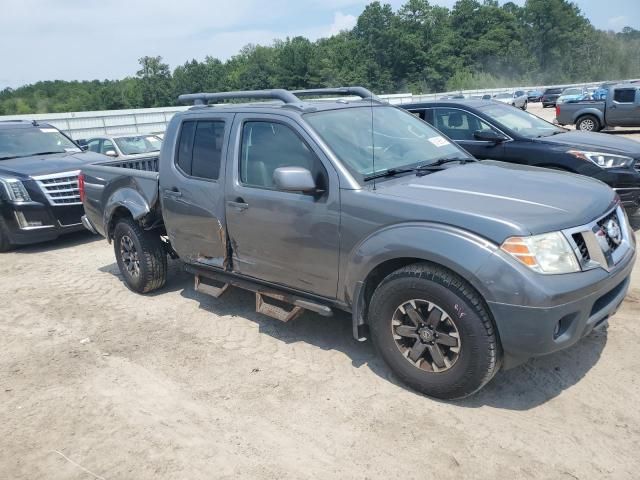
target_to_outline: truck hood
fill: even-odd
[[[541,138],[534,141],[552,145],[565,146],[570,148],[594,151],[602,151],[606,153],[615,153],[627,155],[637,158],[640,157],[640,143],[634,140],[617,136],[612,134],[576,131],[569,132]]]
[[[80,170],[84,165],[96,162],[102,162],[110,158],[93,152],[84,152],[64,153],[48,155],[39,155],[0,161],[0,176],[9,176],[24,179],[29,177],[63,172],[73,170]]]
[[[484,161],[465,165],[455,166],[420,177],[411,175],[378,184],[375,191],[380,195],[401,198],[410,203],[415,210],[425,212],[423,220],[440,222],[456,226],[501,243],[507,236],[538,234],[587,224],[605,213],[615,203],[615,193],[604,183],[590,178],[573,174],[494,161]]]

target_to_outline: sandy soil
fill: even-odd
[[[286,325],[255,313],[253,295],[234,289],[218,300],[194,292],[191,279],[173,263],[169,285],[157,294],[139,297],[125,288],[119,276],[111,247],[103,240],[82,232],[44,245],[25,248],[0,256],[0,479],[196,479],[229,478],[268,479],[333,478],[392,479],[456,478],[635,479],[640,475],[640,355],[640,272],[635,269],[631,293],[606,330],[595,332],[570,349],[501,373],[482,391],[471,399],[448,403],[435,401],[403,388],[375,356],[371,344],[353,341],[347,315],[328,319],[309,313]]]

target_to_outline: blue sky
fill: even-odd
[[[145,55],[162,55],[172,68],[192,58],[202,59],[208,54],[225,60],[247,43],[269,44],[273,39],[301,35],[314,39],[330,35],[353,26],[358,15],[369,2],[357,0],[236,0],[229,2],[214,0],[186,0],[163,2],[152,0],[9,0],[2,7],[0,18],[0,89],[8,86],[15,87],[40,80],[69,80],[114,79],[135,74],[138,58]],[[596,27],[618,31],[627,25],[640,29],[640,0],[577,0],[578,5]],[[451,7],[455,0],[432,0],[431,3]],[[400,7],[405,0],[390,0],[394,8]],[[521,5],[525,0],[516,0]]]

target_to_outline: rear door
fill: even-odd
[[[235,119],[232,135],[235,151],[233,155],[233,172],[228,172],[226,198],[227,222],[233,255],[233,270],[241,274],[334,299],[337,292],[340,212],[339,179],[332,165],[306,132],[293,120],[286,116],[259,114],[238,114]],[[273,174],[276,168],[288,166],[302,167],[311,171],[319,190],[315,193],[281,191],[274,185]]]
[[[607,98],[606,103],[606,111],[605,118],[607,125],[614,126],[636,126],[640,125],[640,99],[636,87],[627,87],[623,88],[618,88],[614,89],[612,99]]]
[[[503,143],[499,143],[477,140],[474,136],[474,132],[484,130],[493,130],[500,132],[493,126],[473,113],[458,108],[450,107],[438,107],[433,110],[433,126],[449,137],[466,150],[477,159],[489,159],[502,160],[504,155],[504,147]]]
[[[164,145],[162,155],[166,154],[173,159],[168,163],[163,163],[160,178],[160,195],[164,220],[169,238],[173,247],[182,259],[188,262],[215,267],[224,267],[226,255],[226,241],[224,195],[224,177],[227,146],[225,139],[229,137],[233,114],[213,111],[203,115],[187,117],[181,121],[175,145]]]

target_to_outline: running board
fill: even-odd
[[[187,265],[186,270],[194,275],[196,291],[218,298],[226,292],[231,285],[246,290],[256,293],[256,311],[263,314],[284,322],[290,321],[298,317],[305,309],[317,313],[322,316],[328,317],[333,315],[333,309],[328,306],[283,290],[281,290],[226,274],[216,273]]]
[[[272,294],[268,295],[260,292],[256,292],[256,312],[272,317],[283,322],[287,322],[295,319],[303,312],[303,308],[299,306],[287,302],[284,295]]]
[[[230,284],[217,281],[210,278],[203,277],[196,274],[194,278],[195,278],[195,290],[202,293],[218,298],[226,292]]]

